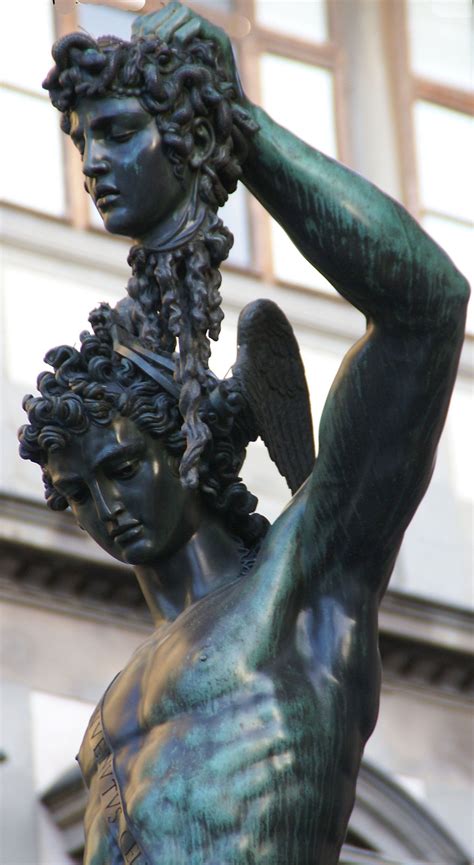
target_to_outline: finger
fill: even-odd
[[[168,7],[165,8],[157,12],[150,13],[135,19],[132,25],[132,37],[135,38],[142,37],[154,33],[159,27],[163,20],[166,20],[171,14]]]
[[[166,7],[162,11],[148,15],[141,19],[139,26],[140,28],[140,35],[154,35],[166,42],[170,41],[173,37],[175,32],[187,22],[191,18],[192,14],[188,9],[177,3],[173,3]]]
[[[157,35],[166,42],[170,41],[178,30],[190,20],[193,14],[189,9],[176,3],[176,7],[168,19],[162,24],[161,24]]]
[[[175,0],[169,3],[161,9],[136,18],[132,26],[132,36],[137,37],[146,35],[155,34],[160,35],[160,29],[178,10],[184,8]]]
[[[179,44],[184,45],[192,39],[200,34],[201,30],[201,21],[197,18],[193,18],[180,27],[174,34],[174,38]]]

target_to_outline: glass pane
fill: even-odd
[[[42,359],[48,349],[63,344],[79,345],[79,332],[89,328],[88,313],[102,301],[114,304],[118,298],[105,288],[90,287],[72,279],[68,280],[53,273],[36,271],[31,268],[10,264],[5,267],[4,281],[5,289],[4,311],[5,321],[5,350],[7,375],[10,381],[19,383],[33,391],[38,373],[48,367]],[[47,316],[45,310],[51,312]]]
[[[208,9],[210,13],[214,10],[220,12],[232,12],[234,7],[234,0],[200,0],[199,5],[203,10]]]
[[[277,31],[289,36],[294,36],[313,41],[320,42],[327,41],[328,37],[326,0],[279,0],[256,0],[255,11],[258,24],[266,28]]]
[[[239,183],[236,191],[231,195],[223,208],[219,211],[219,215],[234,236],[234,244],[229,254],[228,263],[242,267],[249,267],[251,262],[251,255],[249,233],[249,222],[247,200],[248,202],[248,194],[243,186]]]
[[[265,54],[261,60],[261,86],[263,106],[276,121],[293,132],[306,142],[331,156],[336,157],[336,135],[334,113],[333,75],[324,69],[277,55]]]
[[[113,35],[125,40],[129,40],[131,35],[131,26],[136,16],[132,13],[104,6],[87,5],[81,4],[78,8],[78,19],[80,27],[82,28],[95,38],[106,35]]]
[[[331,73],[323,69],[275,55],[268,54],[263,56],[261,64],[262,105],[276,121],[289,129],[310,145],[333,157],[337,155],[335,120],[334,114],[333,78]],[[272,219],[271,227],[274,273],[280,279],[286,282],[333,291],[329,283],[307,263],[281,228]],[[311,103],[309,107],[307,93],[311,93]]]
[[[52,65],[51,48],[54,38],[52,4],[44,0],[37,0],[26,5],[18,0],[14,2],[2,2],[1,7],[0,20],[2,37],[1,38],[0,60],[1,68],[0,77],[3,82],[44,94],[41,84]]]
[[[285,232],[272,217],[271,222],[271,239],[274,275],[280,280],[286,283],[321,290],[327,293],[335,293],[335,290],[322,274],[310,265],[301,254]]]
[[[471,0],[408,0],[408,19],[412,66],[415,74],[449,85],[469,89],[472,85],[472,11]]]
[[[452,259],[456,266],[467,279],[472,287],[474,284],[474,225],[468,225],[433,215],[428,214],[422,219],[423,226]],[[474,305],[471,298],[468,310],[467,330],[474,333]]]
[[[421,203],[423,208],[442,212],[458,218],[470,220],[473,216],[474,174],[472,156],[474,149],[474,120],[465,114],[423,101],[417,101],[414,113]]]
[[[57,216],[62,216],[65,211],[65,204],[62,145],[57,112],[51,106],[48,100],[0,89],[0,116],[7,119],[13,134],[2,136],[0,150],[1,165],[8,165],[8,171],[2,172],[2,183],[3,195],[6,200],[18,205],[42,211]]]

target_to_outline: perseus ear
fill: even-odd
[[[211,123],[205,118],[197,118],[193,124],[194,149],[190,158],[190,164],[192,168],[197,169],[207,160],[213,151],[215,146],[215,134]]]

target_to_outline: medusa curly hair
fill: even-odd
[[[48,90],[53,105],[62,113],[61,127],[68,135],[71,130],[71,114],[80,98],[100,98],[106,96],[136,96],[145,110],[155,118],[165,152],[173,166],[177,177],[182,178],[185,166],[194,149],[193,127],[197,118],[207,118],[214,131],[216,145],[204,165],[199,180],[199,189],[202,199],[215,208],[224,204],[230,192],[234,191],[242,172],[241,165],[247,154],[247,140],[258,128],[248,113],[237,102],[238,95],[235,84],[227,79],[220,51],[212,40],[195,37],[185,45],[172,41],[168,43],[153,35],[134,38],[130,42],[108,35],[96,40],[85,32],[65,35],[54,44],[52,54],[56,64],[43,82],[43,87]]]
[[[197,120],[204,119],[213,127],[214,148],[195,173],[197,203],[188,221],[194,228],[191,236],[186,232],[165,248],[148,250],[140,246],[133,247],[128,258],[133,271],[127,287],[131,302],[127,309],[128,326],[144,344],[170,352],[179,344],[175,376],[181,386],[180,407],[187,447],[180,466],[181,476],[187,486],[194,487],[198,484],[198,462],[211,434],[200,410],[205,397],[210,346],[209,338],[217,341],[222,320],[219,265],[228,255],[234,238],[215,213],[236,187],[247,152],[247,139],[259,128],[237,101],[236,85],[226,78],[220,50],[213,41],[195,37],[184,46],[176,42],[166,43],[154,35],[134,38],[129,42],[110,36],[95,39],[86,33],[72,33],[58,40],[53,47],[54,66],[43,85],[49,92],[52,103],[62,113],[61,127],[68,135],[71,130],[71,113],[81,98],[135,96],[146,111],[155,118],[165,152],[178,179],[183,179],[185,166],[191,166]]]
[[[44,371],[39,375],[37,385],[41,396],[26,395],[22,404],[30,422],[19,429],[20,457],[38,463],[42,468],[47,503],[54,511],[68,508],[68,500],[54,488],[48,468],[48,454],[66,446],[72,437],[83,435],[91,425],[108,426],[116,415],[130,418],[143,433],[162,440],[168,453],[179,462],[184,452],[186,443],[181,428],[182,420],[177,399],[129,359],[114,351],[111,330],[114,313],[105,303],[89,316],[95,333],[82,332],[80,350],[64,345],[50,350],[44,358],[55,372]],[[242,406],[241,398],[230,382],[220,382],[214,379],[218,400],[208,402],[206,419],[212,434],[199,462],[199,489],[210,508],[221,514],[228,529],[248,547],[253,546],[266,532],[269,524],[264,517],[253,512],[258,502],[238,476],[245,457],[245,448],[249,438],[239,418]]]

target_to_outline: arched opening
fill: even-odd
[[[361,767],[357,784],[356,799],[339,865],[436,865],[470,865],[467,855],[433,815],[391,778],[365,760]],[[83,845],[82,822],[87,798],[78,767],[74,767],[59,778],[42,797],[42,803],[46,806],[63,837],[65,849],[74,862],[81,863]]]
[[[414,865],[418,863],[442,863],[446,865],[469,865],[469,858],[449,833],[430,812],[390,777],[375,766],[364,760],[361,767],[357,784],[356,799],[341,860],[341,865],[356,863],[380,863],[385,862],[389,865]],[[357,850],[366,851],[365,859],[356,855]],[[377,854],[375,858],[370,851]]]

